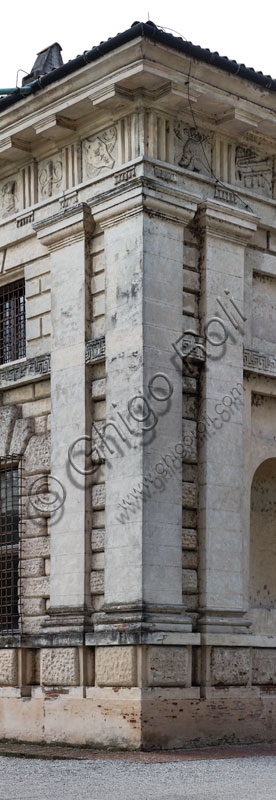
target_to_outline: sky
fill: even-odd
[[[34,0],[24,3],[20,0],[3,3],[0,45],[0,88],[12,87],[16,85],[17,70],[30,71],[38,51],[58,40],[63,49],[62,55],[65,62],[102,41],[130,27],[134,21],[145,21],[149,18],[160,27],[173,29],[189,41],[218,52],[276,78],[275,15],[275,2],[267,0],[257,4],[254,0],[231,0],[231,4],[221,0],[198,0],[189,3],[178,0],[149,0],[131,3],[124,0],[103,0],[97,3],[86,0],[78,0],[70,5],[70,0],[50,0],[40,3]],[[24,73],[19,73],[19,86]]]

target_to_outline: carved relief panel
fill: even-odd
[[[83,179],[94,178],[99,175],[104,174],[106,170],[112,170],[116,165],[118,156],[117,153],[117,128],[113,126],[95,135],[89,137],[82,142],[83,172]]]
[[[212,148],[212,137],[208,132],[188,125],[184,122],[176,121],[174,125],[175,147],[175,156],[174,160],[177,165],[193,172],[201,173],[210,176],[211,174]]]
[[[257,194],[263,195],[271,197],[273,189],[273,159],[269,156],[258,153],[250,147],[240,145],[236,147],[235,162],[235,167],[236,183],[245,189],[249,189]]]
[[[1,216],[4,217],[14,214],[19,210],[19,183],[18,178],[16,175],[4,180],[0,183],[0,200]]]
[[[58,194],[64,187],[64,173],[63,162],[61,154],[57,154],[57,155],[40,162],[38,170],[38,199],[43,200]]]

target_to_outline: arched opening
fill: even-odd
[[[250,553],[250,606],[252,610],[253,628],[256,633],[271,633],[276,631],[276,457],[263,462],[256,471],[252,482],[251,495]]]

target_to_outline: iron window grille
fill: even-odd
[[[0,459],[0,635],[18,632],[19,626],[20,573],[20,535],[22,486],[21,488],[22,474],[19,456],[9,456]]]
[[[25,357],[26,351],[25,320],[25,283],[23,278],[0,288],[0,364],[4,364]]]

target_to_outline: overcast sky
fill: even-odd
[[[71,3],[66,0],[50,0],[40,3],[34,0],[24,3],[20,0],[3,3],[2,13],[0,60],[1,64],[0,87],[15,86],[17,69],[21,68],[30,71],[38,51],[58,40],[63,49],[63,60],[67,61],[109,37],[128,28],[135,20],[146,21],[148,17],[159,26],[173,29],[195,44],[209,48],[276,78],[275,13],[275,3],[271,0],[255,3],[249,0],[231,0],[231,4],[221,0],[197,0],[191,3],[175,0],[149,0],[131,3],[124,0],[104,0],[96,2],[81,0]]]

